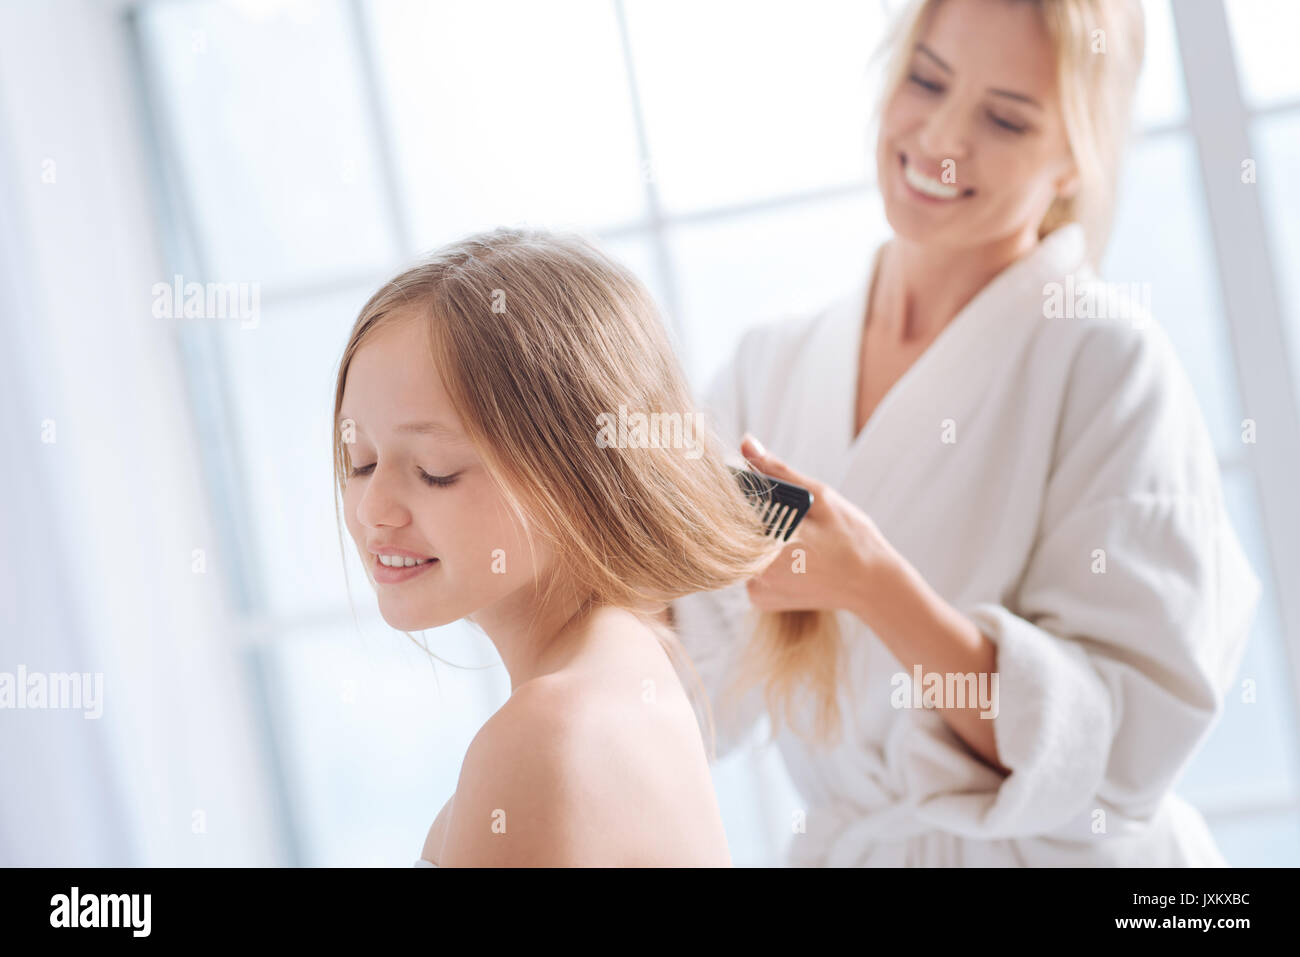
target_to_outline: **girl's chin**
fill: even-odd
[[[423,631],[443,626],[455,620],[455,618],[445,618],[429,612],[425,612],[417,614],[408,609],[402,609],[386,607],[381,602],[380,609],[381,615],[386,623],[395,630],[407,632]]]

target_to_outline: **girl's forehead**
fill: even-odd
[[[460,424],[435,363],[420,330],[409,327],[405,329],[385,328],[377,330],[362,343],[352,357],[346,376],[341,413],[342,417],[365,422],[372,428],[384,423],[384,427],[416,425],[436,425],[433,429],[409,429],[405,431],[436,433],[442,438],[460,430]]]
[[[424,330],[414,323],[398,322],[381,326],[368,333],[358,346],[350,361],[345,389],[364,386],[366,390],[401,391],[414,388],[427,393],[431,384],[439,395],[443,394],[440,377],[427,342]]]

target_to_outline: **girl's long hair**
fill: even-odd
[[[687,381],[653,299],[635,275],[579,236],[526,229],[498,229],[449,244],[386,282],[361,309],[342,354],[336,382],[333,448],[336,514],[352,467],[340,410],[351,360],[371,335],[387,323],[415,318],[427,328],[429,352],[463,427],[516,516],[554,551],[554,565],[540,605],[553,599],[557,581],[572,585],[591,604],[633,609],[652,627],[671,659],[695,670],[674,634],[656,618],[676,597],[723,588],[757,575],[781,552],[782,544],[764,536],[760,518],[729,471],[713,428],[694,407]],[[639,414],[649,428],[618,440],[619,420],[635,425]],[[715,748],[712,709],[702,693],[711,751]]]

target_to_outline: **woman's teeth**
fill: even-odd
[[[433,559],[416,559],[407,557],[383,555],[378,556],[379,563],[390,567],[411,567],[419,564],[423,564],[435,560]]]
[[[943,183],[921,173],[904,161],[904,176],[907,183],[913,188],[927,196],[939,199],[953,199],[958,197],[961,192],[957,186]]]

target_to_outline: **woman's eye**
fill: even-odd
[[[998,126],[1014,133],[1024,133],[1027,127],[1015,124],[1009,121],[1003,119],[993,114],[989,114],[989,118]]]
[[[445,487],[454,484],[458,477],[457,474],[442,476],[429,475],[423,469],[419,469],[420,475],[423,481],[430,486],[441,487]]]
[[[943,88],[940,84],[929,81],[916,74],[912,74],[908,77],[912,82],[931,92],[941,92]]]
[[[352,468],[350,474],[352,477],[356,477],[368,474],[372,471],[375,466],[373,464],[364,466]]]

